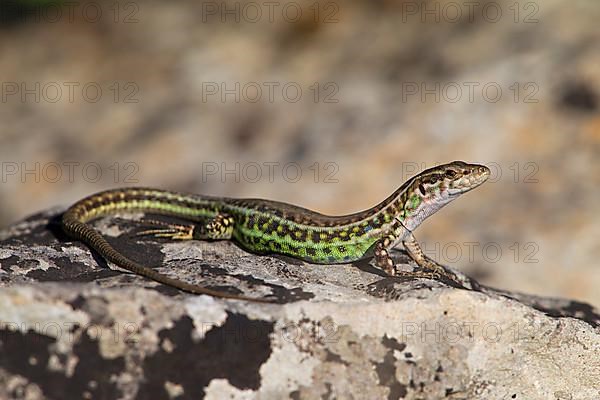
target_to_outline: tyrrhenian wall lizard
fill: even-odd
[[[488,179],[491,170],[484,166],[457,161],[428,169],[410,179],[381,203],[365,211],[343,216],[330,216],[285,203],[259,199],[239,199],[207,196],[144,188],[126,188],[110,190],[89,196],[72,205],[62,216],[62,227],[68,235],[84,242],[106,259],[125,269],[162,283],[188,292],[219,297],[270,303],[267,299],[252,298],[216,291],[169,277],[130,259],[113,248],[104,237],[86,222],[116,212],[140,212],[177,217],[193,223],[189,225],[161,224],[156,221],[157,228],[142,233],[174,239],[233,240],[246,249],[259,254],[275,253],[287,255],[317,264],[347,263],[373,256],[377,265],[389,275],[401,275],[416,278],[437,278],[450,273],[425,255],[412,233],[425,219],[462,194],[480,185]],[[388,251],[400,243],[404,245],[410,257],[421,267],[421,271],[398,271]]]

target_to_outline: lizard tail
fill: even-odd
[[[64,231],[72,238],[82,241],[97,252],[107,260],[114,263],[118,266],[137,274],[163,284],[177,288],[183,291],[195,294],[203,294],[218,298],[241,300],[262,303],[274,303],[274,301],[265,299],[248,297],[209,289],[195,284],[191,284],[177,279],[172,278],[155,270],[154,269],[131,260],[120,253],[112,246],[105,239],[99,232],[85,222],[90,219],[82,201],[75,204],[68,209],[62,216],[62,226]],[[105,211],[103,212],[94,212],[94,218],[109,213]]]

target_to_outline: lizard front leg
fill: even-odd
[[[374,251],[376,265],[383,270],[390,276],[402,276],[410,278],[418,278],[435,279],[440,278],[441,274],[437,270],[433,270],[429,268],[423,268],[427,271],[407,271],[399,270],[390,255],[390,250],[396,246],[401,241],[408,237],[412,236],[412,233],[402,224],[400,220],[395,219],[390,228],[390,231],[376,243]],[[415,259],[409,251],[409,255],[420,267],[421,265]]]
[[[375,257],[376,265],[382,269],[390,276],[405,276],[411,278],[417,278],[438,279],[443,276],[453,281],[457,282],[457,278],[438,263],[428,257],[422,250],[412,232],[405,227],[399,219],[395,219],[391,227],[390,232],[376,243],[375,250]],[[409,256],[423,271],[399,271],[390,255],[390,250],[396,246],[401,241]]]
[[[449,272],[441,265],[434,260],[430,258],[425,254],[412,232],[409,232],[402,242],[411,259],[417,263],[420,267],[424,269],[445,277],[453,281],[457,282],[457,277],[453,274]]]
[[[392,258],[389,253],[389,249],[391,249],[397,238],[392,234],[386,236],[378,242],[375,247],[375,257],[376,265],[383,270],[390,276],[396,276],[405,277],[413,279],[418,278],[433,279],[437,279],[441,277],[440,273],[431,270],[423,271],[408,271],[398,270]]]

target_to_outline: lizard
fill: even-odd
[[[170,277],[150,267],[129,259],[108,243],[104,237],[89,224],[92,220],[115,213],[140,212],[175,217],[183,220],[187,224],[171,224],[166,222],[152,221],[153,229],[138,233],[176,240],[233,240],[242,248],[256,254],[282,254],[314,264],[338,264],[373,258],[376,265],[389,276],[402,276],[412,278],[438,279],[443,276],[453,279],[448,271],[424,253],[413,234],[414,230],[427,218],[458,197],[484,183],[491,174],[486,166],[455,161],[427,169],[409,179],[384,200],[370,209],[342,216],[326,215],[297,206],[272,200],[217,197],[147,188],[123,188],[104,191],[79,200],[62,214],[62,228],[67,235],[86,244],[107,260],[122,268],[158,282],[193,294],[204,294],[216,297],[267,303],[272,301],[265,298],[257,298],[217,291]],[[404,245],[409,257],[421,268],[411,271],[399,271],[390,254],[390,250],[400,244]]]

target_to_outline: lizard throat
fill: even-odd
[[[403,224],[408,230],[413,231],[427,218],[435,213],[454,199],[451,197],[443,200],[437,199],[422,199],[418,207],[409,214],[406,215]]]

